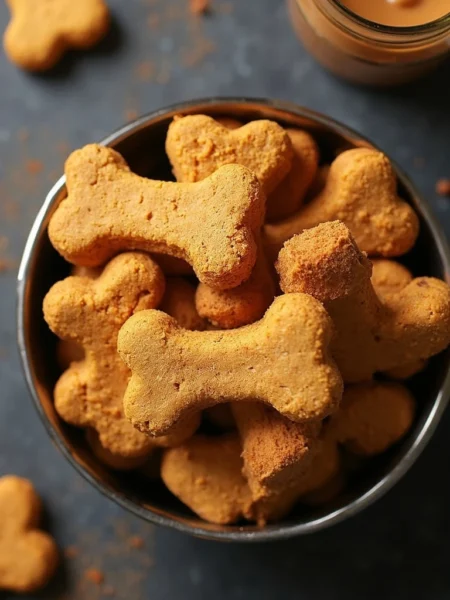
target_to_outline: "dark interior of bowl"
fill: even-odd
[[[83,470],[85,475],[104,492],[141,516],[160,523],[170,524],[208,536],[223,532],[231,532],[235,538],[259,530],[256,526],[248,525],[224,527],[204,523],[173,497],[161,483],[138,472],[117,472],[108,469],[98,462],[88,449],[82,432],[63,423],[55,412],[52,400],[52,390],[60,373],[55,358],[55,339],[44,322],[42,314],[42,299],[52,284],[68,274],[69,266],[50,245],[46,231],[50,208],[41,225],[33,253],[29,261],[24,293],[24,323],[25,364],[38,398],[38,407],[51,434],[71,461]],[[393,469],[410,449],[436,407],[437,397],[447,372],[450,355],[446,352],[432,359],[426,370],[407,382],[419,404],[414,427],[403,441],[384,455],[366,462],[363,469],[356,470],[344,493],[330,504],[321,508],[312,508],[300,505],[283,523],[266,526],[266,531],[285,530],[314,521],[334,512],[367,492]],[[320,145],[322,162],[330,162],[342,149],[369,144],[344,131],[330,130],[325,121],[313,120],[299,110],[298,114],[285,112],[279,108],[252,103],[243,104],[229,102],[202,105],[182,110],[185,114],[191,112],[237,117],[247,121],[257,118],[272,118],[285,125],[302,127],[312,132]],[[174,111],[169,111],[146,120],[142,119],[130,132],[120,134],[112,144],[126,159],[136,173],[158,179],[171,179],[170,167],[164,152],[165,135]],[[415,205],[421,217],[421,234],[413,252],[401,259],[416,275],[431,275],[445,278],[445,258],[407,183],[403,182],[399,187],[401,196]],[[58,200],[65,194],[62,188]]]

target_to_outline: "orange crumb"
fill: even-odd
[[[155,71],[155,64],[151,61],[146,61],[137,65],[136,72],[137,77],[141,81],[150,81],[154,75]]]
[[[78,549],[74,546],[69,546],[65,549],[64,553],[65,557],[69,559],[75,558],[78,554]]]
[[[138,113],[136,109],[125,109],[124,114],[124,116],[127,122],[130,122],[134,120],[138,117]]]
[[[41,161],[34,159],[29,159],[26,163],[26,169],[29,174],[34,175],[39,174],[43,169],[43,165]]]
[[[29,132],[27,128],[21,128],[17,133],[17,138],[20,142],[24,142],[28,140],[29,138]]]
[[[439,195],[446,196],[450,196],[450,179],[448,179],[442,178],[437,181],[436,186],[436,191]]]
[[[90,568],[85,571],[85,578],[97,585],[101,585],[103,583],[104,579],[104,574],[99,570],[95,568]]]
[[[202,15],[208,12],[209,8],[210,8],[209,4],[209,0],[190,0],[189,3],[189,9],[191,13],[191,14],[198,15]]]
[[[135,549],[139,549],[143,548],[144,544],[144,541],[142,537],[136,535],[129,538],[128,543],[130,547]]]

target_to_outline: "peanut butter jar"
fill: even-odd
[[[425,3],[421,13],[416,14],[414,21],[419,23],[411,25],[411,18],[400,19],[398,13],[393,14],[392,24],[386,24],[385,10],[381,16],[384,22],[376,22],[364,17],[365,11],[358,8],[358,15],[348,7],[356,4],[345,0],[287,0],[294,29],[308,51],[325,67],[335,74],[355,83],[378,86],[391,86],[409,82],[431,71],[449,56],[450,46],[450,0],[435,0],[442,9],[442,16],[435,18],[435,11],[427,12]],[[435,20],[427,21],[427,13]],[[365,0],[375,3],[381,0]],[[401,26],[402,21],[408,25]],[[409,8],[405,4],[405,11]]]

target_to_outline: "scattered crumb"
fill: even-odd
[[[216,50],[216,46],[213,41],[205,38],[201,38],[193,49],[186,52],[183,56],[182,62],[185,67],[191,68],[196,66],[202,63],[207,56],[211,54]]]
[[[125,120],[128,122],[130,122],[134,120],[138,117],[138,113],[136,109],[125,109],[124,114]]]
[[[104,580],[104,576],[103,572],[95,568],[90,568],[85,571],[85,578],[93,583],[97,585],[101,585],[102,584]]]
[[[155,66],[154,62],[150,61],[145,61],[137,65],[136,72],[137,78],[141,81],[146,82],[151,81],[155,73]]]
[[[69,546],[65,549],[64,554],[64,556],[69,559],[75,558],[78,554],[78,549],[74,546]]]
[[[107,596],[114,596],[115,594],[115,590],[113,586],[109,585],[106,585],[102,590],[102,595]]]
[[[436,190],[437,194],[444,196],[450,196],[450,179],[442,178],[437,181],[436,186]]]
[[[191,13],[191,14],[198,15],[202,15],[209,11],[210,6],[209,5],[209,0],[189,0],[189,9]]]
[[[39,174],[43,169],[43,165],[41,161],[34,159],[29,159],[26,163],[26,169],[29,174],[34,175]]]
[[[136,535],[129,538],[128,543],[130,547],[136,549],[140,549],[144,547],[144,542],[143,538],[137,535]]]
[[[29,132],[27,128],[21,128],[17,133],[17,137],[18,141],[23,142],[27,141],[29,138]]]
[[[17,265],[17,261],[14,260],[7,257],[2,256],[1,253],[7,249],[9,242],[8,238],[5,236],[0,236],[0,273],[14,269]]]
[[[414,167],[419,168],[423,168],[425,164],[425,159],[422,157],[416,157],[413,159],[413,163]]]

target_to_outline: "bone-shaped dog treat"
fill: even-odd
[[[201,316],[220,329],[232,329],[253,323],[261,318],[274,299],[275,293],[274,279],[269,269],[268,263],[261,245],[258,250],[258,256],[250,278],[238,287],[228,290],[218,290],[201,283],[197,288],[195,299],[196,307]]]
[[[68,260],[79,265],[94,266],[102,264],[120,250],[133,249],[164,253],[182,258],[191,264],[200,280],[209,285],[223,289],[237,286],[250,276],[256,257],[255,233],[259,231],[264,211],[264,198],[256,177],[244,167],[237,165],[224,166],[204,181],[196,183],[178,183],[149,180],[132,173],[121,156],[114,150],[96,145],[90,145],[72,153],[66,163],[65,170],[67,181],[68,197],[61,202],[49,223],[49,236],[55,248]]]
[[[98,434],[94,429],[88,428],[86,431],[86,441],[92,452],[99,461],[111,469],[118,471],[128,471],[137,469],[145,465],[151,455],[145,455],[132,457],[115,454],[103,446],[99,438]]]
[[[294,235],[327,221],[340,220],[347,225],[361,250],[371,255],[389,257],[402,255],[412,248],[418,235],[418,219],[413,209],[397,196],[395,174],[387,157],[377,151],[364,148],[359,148],[343,152],[337,157],[331,166],[324,189],[319,195],[303,207],[296,215],[276,224],[265,225],[265,244],[271,256],[275,255],[286,241]]]
[[[270,222],[286,218],[296,212],[299,208],[308,190],[315,178],[318,170],[319,154],[318,148],[316,143],[310,134],[305,131],[294,129],[285,129],[291,140],[294,153],[291,168],[288,174],[267,199],[266,220]]]
[[[134,429],[123,415],[122,398],[131,374],[117,353],[117,337],[120,328],[134,312],[157,306],[164,292],[164,278],[159,268],[147,255],[139,253],[125,253],[114,258],[105,268],[101,276],[94,280],[84,277],[70,277],[55,284],[44,299],[44,316],[52,331],[60,337],[77,343],[83,347],[85,352],[84,360],[72,364],[58,381],[54,392],[56,409],[64,420],[74,425],[94,428],[98,433],[101,444],[112,453],[127,458],[133,458],[148,454],[156,444],[166,445],[178,442],[192,434],[198,425],[198,417],[181,424],[178,431],[171,431],[169,439],[153,440]]]
[[[244,472],[248,481],[254,501],[281,492],[287,487],[291,487],[308,468],[313,456],[321,425],[320,421],[308,423],[296,423],[284,417],[270,407],[254,402],[231,403],[231,405],[241,439],[243,450]]]
[[[7,0],[12,17],[4,36],[4,47],[9,59],[20,67],[33,71],[39,71],[48,69],[55,65],[67,49],[72,48],[82,49],[90,47],[99,41],[105,34],[109,25],[109,15],[107,6],[103,0],[51,0],[39,1],[19,0]]]
[[[206,327],[206,321],[198,314],[195,304],[195,287],[185,279],[178,277],[175,277],[166,279],[166,288],[164,296],[159,309],[165,312],[174,318],[182,328],[190,330],[204,330]]]
[[[222,402],[254,399],[272,405],[276,410],[297,421],[322,418],[337,408],[342,392],[342,382],[338,371],[329,355],[329,345],[332,332],[331,321],[320,303],[305,294],[290,294],[276,298],[261,321],[243,328],[233,330],[196,332],[180,329],[175,320],[162,312],[149,310],[133,316],[119,332],[118,351],[132,371],[133,375],[124,398],[125,414],[136,427],[145,432],[149,431],[154,435],[161,435],[171,428],[182,416]]]
[[[332,343],[332,352],[345,382],[356,382],[370,379],[375,372],[384,371],[427,358],[445,349],[450,344],[450,288],[445,282],[432,278],[424,277],[416,278],[397,293],[378,298],[371,283],[371,263],[358,248],[348,228],[342,222],[329,222],[304,232],[288,241],[280,253],[277,265],[282,291],[308,293],[323,302],[337,329],[337,334]]]
[[[58,564],[58,551],[54,540],[48,535],[38,529],[42,509],[40,500],[31,483],[27,480],[11,475],[0,477],[0,590],[5,590],[24,593],[36,591],[47,583],[53,574]]]
[[[231,130],[207,115],[191,115],[174,119],[169,127],[166,140],[166,151],[172,165],[175,178],[180,182],[194,182],[202,180],[216,171],[219,167],[229,164],[239,164],[248,168],[257,175],[265,194],[272,192],[289,172],[292,163],[293,151],[289,137],[282,127],[273,121],[265,120],[253,121],[235,130]]]
[[[404,436],[411,427],[415,412],[415,401],[408,389],[401,384],[384,382],[370,382],[361,384],[349,385],[345,390],[340,408],[331,418],[327,425],[327,434],[354,453],[359,455],[370,456],[382,453]]]
[[[237,434],[228,434],[217,437],[211,437],[196,435],[179,447],[165,451],[161,467],[161,476],[168,489],[201,518],[214,523],[231,524],[244,517],[252,518],[252,497],[246,481],[242,474],[241,445]]]

